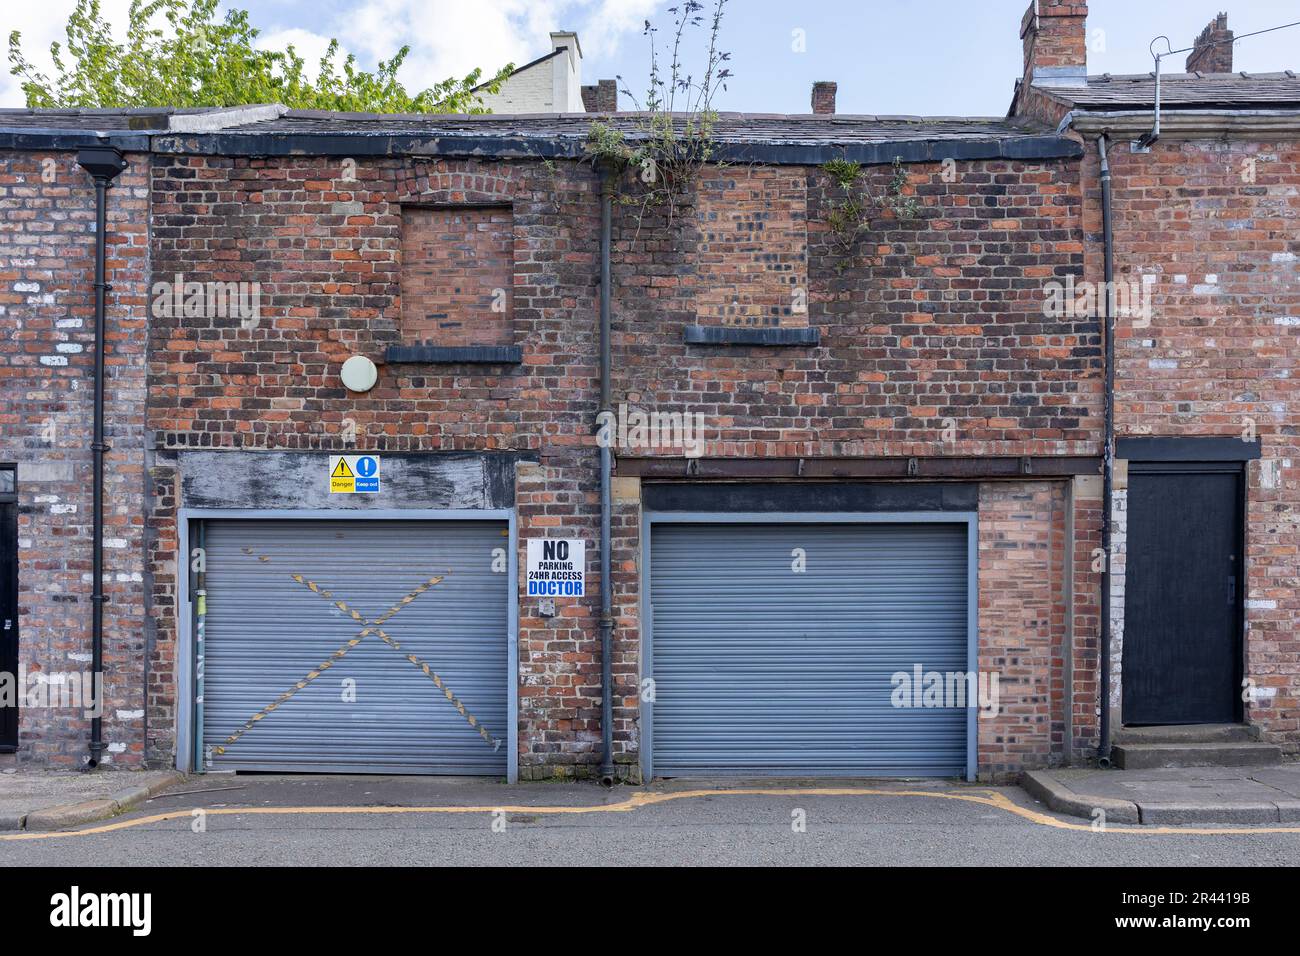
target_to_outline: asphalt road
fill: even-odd
[[[523,811],[458,813],[248,813],[249,808],[431,806],[603,806],[623,803],[640,791],[624,787],[606,794],[593,786],[536,784],[509,788],[488,782],[396,778],[208,777],[179,788],[196,792],[164,794],[114,822],[132,821],[167,812],[180,812],[180,818],[143,823],[103,833],[0,842],[0,866],[49,865],[81,866],[348,865],[741,865],[778,866],[857,865],[1009,866],[1148,865],[1234,866],[1295,865],[1300,859],[1300,833],[1190,834],[1060,829],[1043,820],[1083,821],[1051,815],[1016,788],[966,788],[951,784],[885,784],[830,782],[823,786],[911,788],[917,795],[736,795],[718,791],[620,811],[554,814]],[[987,797],[992,792],[1041,817],[1031,820],[1006,807],[943,798],[943,792]],[[754,784],[714,782],[712,788]],[[806,828],[796,833],[801,811]],[[673,792],[672,785],[648,793]]]

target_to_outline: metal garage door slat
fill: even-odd
[[[960,708],[894,708],[892,674],[921,665],[925,671],[967,671],[967,529],[960,524],[654,524],[651,533],[650,580],[653,628],[653,766],[655,775],[682,776],[734,773],[760,775],[960,775],[966,770],[967,712]],[[791,571],[796,547],[806,552],[806,572]]]
[[[506,546],[503,521],[222,520],[208,522],[204,753],[211,753],[210,769],[236,769],[475,774],[505,774],[507,758],[508,666],[508,575],[493,571],[493,550]],[[412,599],[380,626],[401,648],[399,653],[372,633],[234,741],[227,740],[252,718],[365,628],[333,603],[341,600],[371,622],[382,616],[435,574],[446,578]],[[500,745],[494,749],[406,654],[424,660]],[[329,600],[293,579],[295,574],[331,593]],[[355,703],[344,700],[346,678],[355,680]]]

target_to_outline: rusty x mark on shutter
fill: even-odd
[[[363,626],[358,633],[272,702],[252,716],[243,726],[225,740],[225,744],[213,748],[213,754],[221,754],[260,721],[333,666],[368,635],[374,634],[395,651],[402,653],[401,644],[384,631],[382,625],[425,592],[443,580],[444,576],[435,576],[422,583],[376,619],[368,620],[344,601],[336,598],[332,592],[321,588],[314,582],[298,574],[290,574],[291,579],[322,597]],[[412,653],[404,653],[404,657],[428,677],[472,728],[496,751],[501,747],[501,741],[493,737],[427,662]],[[250,548],[242,548],[244,553],[266,563],[271,560],[268,556],[255,554]]]

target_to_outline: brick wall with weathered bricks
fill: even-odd
[[[521,466],[517,488],[520,537],[569,534],[596,541],[595,394],[597,367],[598,206],[596,177],[587,165],[386,159],[357,161],[353,180],[338,159],[155,158],[155,270],[160,277],[260,281],[262,318],[252,329],[230,320],[154,319],[149,425],[159,448],[152,474],[155,594],[159,631],[150,695],[153,755],[164,760],[172,747],[174,630],[171,622],[175,452],[189,448],[431,450],[516,449],[539,453],[537,466]],[[1075,165],[985,161],[947,169],[937,163],[907,169],[922,211],[911,219],[880,210],[850,252],[827,234],[831,184],[819,169],[806,169],[808,321],[823,333],[820,346],[789,349],[687,346],[681,336],[719,280],[700,264],[698,210],[616,205],[614,257],[614,400],[656,411],[703,413],[708,454],[757,456],[1097,454],[1099,446],[1099,340],[1092,319],[1048,318],[1042,307],[1044,282],[1078,272],[1083,262]],[[510,320],[525,357],[521,366],[385,366],[373,392],[349,395],[337,381],[337,365],[354,352],[376,357],[401,340],[402,205],[511,204],[514,233]],[[599,662],[595,601],[563,603],[557,618],[543,619],[525,601],[520,618],[520,764],[523,777],[586,771],[599,755]],[[1065,539],[1058,491],[1030,483],[1024,491],[1035,529],[998,547],[1020,547],[1060,579],[1027,584],[1020,565],[995,560],[981,578],[981,595],[1013,587],[1035,602],[1034,623],[987,634],[988,646],[1010,648],[1048,683],[1016,703],[1014,729],[980,741],[984,761],[999,772],[1061,758],[1064,697],[1050,686],[1061,675],[1063,638]],[[616,750],[631,774],[638,742],[637,511],[635,501],[620,501],[615,513]],[[870,172],[864,187],[883,195],[894,170]],[[763,249],[732,249],[738,276]],[[765,209],[762,190],[734,202]]]
[[[1116,425],[1119,436],[1210,436],[1259,437],[1262,458],[1248,464],[1246,674],[1259,688],[1246,716],[1292,753],[1300,751],[1300,473],[1300,382],[1296,377],[1297,337],[1300,333],[1300,142],[1261,143],[1160,142],[1147,154],[1116,147],[1111,153],[1116,280],[1142,282],[1143,275],[1153,277],[1149,325],[1142,316],[1119,316],[1116,338]],[[1091,151],[1082,166],[1087,192],[1088,275],[1101,281],[1100,196],[1098,161]]]
[[[72,689],[91,669],[92,431],[93,427],[95,191],[87,173],[77,166],[74,152],[0,152],[0,378],[0,461],[18,463],[19,657],[30,690],[37,681]],[[147,623],[143,517],[146,312],[149,277],[149,157],[128,154],[129,167],[108,191],[107,308],[105,416],[108,451],[105,461],[104,640],[106,765],[139,766],[144,758]],[[18,761],[67,768],[81,767],[88,754],[89,722],[82,707],[21,707]]]
[[[407,206],[401,210],[402,226],[400,274],[401,304],[401,335],[404,342],[433,344],[439,346],[495,346],[515,344],[508,297],[513,281],[514,230],[510,207],[471,207],[460,209],[442,209]]]
[[[980,772],[998,780],[1012,777],[1027,767],[1039,767],[1063,762],[1067,718],[1063,684],[1068,631],[1066,565],[1069,510],[1065,482],[991,482],[981,485],[979,505],[979,656],[981,670],[998,674],[997,713],[980,715],[976,721]]]
[[[696,247],[696,313],[701,324],[753,327],[806,327],[808,323],[807,296],[807,184],[805,171],[799,167],[764,167],[732,166],[701,178],[693,217],[698,235]]]

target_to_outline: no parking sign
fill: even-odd
[[[581,539],[528,539],[527,544],[527,595],[544,597],[583,596],[585,583],[585,542]]]

